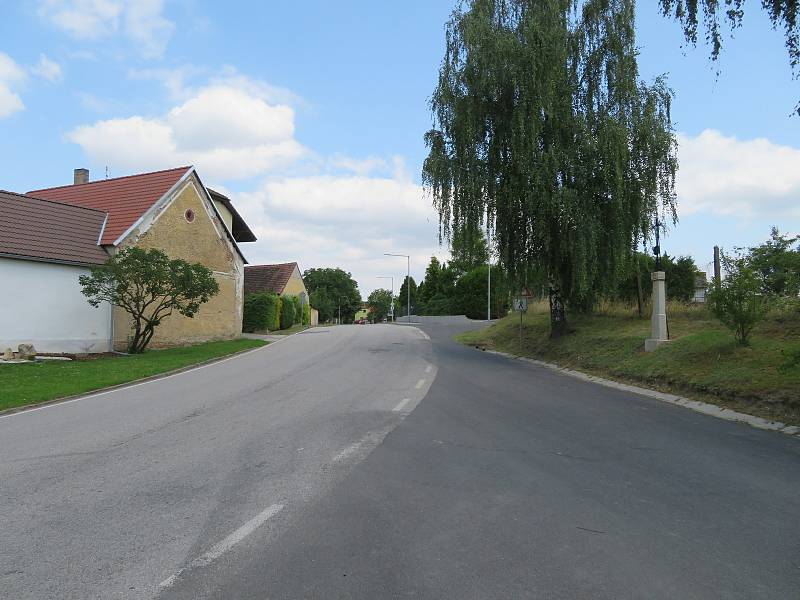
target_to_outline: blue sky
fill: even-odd
[[[70,182],[73,167],[88,166],[94,178],[116,176],[190,163],[197,165],[205,184],[228,191],[260,239],[242,247],[251,263],[298,260],[302,268],[340,265],[353,273],[364,294],[384,284],[377,275],[402,275],[405,261],[384,257],[383,252],[412,253],[412,273],[418,280],[432,252],[446,258],[446,248],[438,247],[436,217],[418,184],[425,151],[421,136],[431,123],[427,104],[443,52],[445,22],[454,4],[453,0],[408,0],[404,2],[203,2],[192,0],[32,0],[4,3],[0,32],[0,151],[0,188],[22,191]],[[655,0],[639,2],[638,26],[639,66],[645,80],[666,72],[676,94],[673,116],[680,135],[679,223],[663,245],[669,254],[690,254],[705,268],[715,242],[727,248],[755,243],[767,237],[771,224],[796,233],[800,227],[800,119],[789,116],[800,94],[800,84],[792,80],[783,41],[752,1],[743,27],[726,45],[720,62],[711,64],[706,47],[686,48],[678,25],[659,16]]]

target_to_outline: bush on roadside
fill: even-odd
[[[302,306],[301,301],[299,296],[293,296],[292,301],[294,305],[294,324],[299,324],[302,320]]]
[[[310,324],[311,308],[310,304],[307,303],[303,305],[302,314],[302,325],[307,326]]]
[[[280,299],[276,294],[268,293],[255,293],[245,296],[243,311],[243,323],[242,328],[244,332],[248,332],[272,330],[278,329],[278,318]]]
[[[472,319],[482,319],[487,317],[488,271],[488,266],[480,266],[471,270],[458,280],[455,287],[456,293],[452,308],[459,314],[463,314]],[[493,267],[491,273],[492,308],[492,318],[500,318],[507,313],[508,289],[504,273],[500,268]]]
[[[291,297],[282,297],[282,303],[280,319],[280,329],[288,329],[294,325],[295,321],[295,303]]]
[[[747,257],[739,255],[729,256],[722,254],[721,259],[726,276],[720,283],[713,286],[709,293],[709,306],[715,317],[732,330],[739,344],[747,345],[749,336],[753,329],[763,318],[767,312],[767,300],[761,292],[761,282],[756,271],[751,265]]]

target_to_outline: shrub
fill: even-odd
[[[756,271],[750,264],[747,258],[739,255],[731,257],[722,254],[721,258],[726,274],[724,281],[714,285],[709,293],[709,306],[714,316],[733,331],[738,342],[743,345],[748,344],[748,337],[757,323],[763,318],[767,311],[767,305],[765,297],[761,293],[761,281]]]
[[[310,304],[307,303],[303,305],[302,314],[302,324],[306,326],[310,325],[311,308]]]
[[[424,315],[449,315],[453,313],[452,307],[453,303],[452,299],[445,296],[445,295],[437,293],[429,299],[425,307]]]
[[[481,266],[473,269],[460,278],[457,282],[455,288],[454,309],[459,313],[464,314],[471,319],[484,319],[487,315],[487,306],[488,266]],[[492,318],[497,318],[505,315],[507,311],[508,290],[503,271],[493,266],[491,275],[492,297]]]
[[[243,321],[243,331],[248,332],[270,330],[278,330],[278,318],[280,299],[276,294],[268,293],[255,293],[246,295],[244,300]]]
[[[294,324],[301,323],[302,319],[302,306],[301,301],[299,296],[293,296],[292,301],[294,305]]]
[[[291,297],[286,297],[282,299],[282,303],[280,319],[280,329],[287,329],[293,326],[295,321],[295,305]]]
[[[276,309],[271,329],[276,331],[281,329],[281,320],[283,309],[284,304],[283,300],[280,296],[276,296],[277,298]]]

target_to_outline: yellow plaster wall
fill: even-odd
[[[214,201],[214,204],[226,225],[227,225],[229,231],[233,231],[232,225],[233,221],[233,217],[231,212],[226,208],[224,204]]]
[[[296,268],[292,275],[287,282],[287,283],[281,296],[296,296],[303,292],[307,292],[301,276]]]
[[[175,313],[165,319],[157,329],[149,347],[165,347],[218,339],[229,339],[241,335],[243,282],[243,261],[225,238],[222,222],[204,202],[191,181],[177,193],[174,200],[156,216],[152,224],[144,223],[138,231],[134,231],[122,242],[121,247],[134,245],[144,249],[158,248],[173,258],[179,258],[192,262],[199,262],[212,270],[220,288],[219,293],[201,307],[198,313],[191,319]],[[114,348],[124,350],[131,330],[130,316],[123,310],[116,306],[114,316]],[[184,215],[188,208],[195,214],[194,222],[188,223]]]

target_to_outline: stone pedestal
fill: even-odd
[[[666,311],[666,297],[665,274],[663,271],[651,272],[651,278],[653,286],[652,295],[651,337],[645,340],[645,351],[650,352],[654,351],[661,345],[668,342],[667,322]]]

